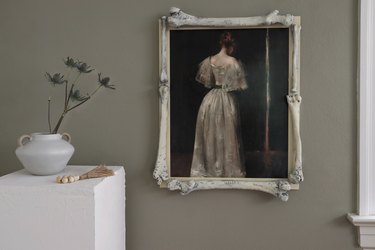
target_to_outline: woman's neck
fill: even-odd
[[[223,56],[228,56],[227,53],[226,48],[224,47],[222,47],[219,53],[218,54],[218,55]]]

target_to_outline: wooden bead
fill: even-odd
[[[75,182],[75,178],[73,176],[69,176],[68,179],[69,183],[71,183]]]
[[[62,177],[63,176],[57,176],[56,178],[56,182],[59,183],[61,183]]]
[[[63,184],[69,183],[68,182],[68,177],[66,176],[64,176],[61,181]]]

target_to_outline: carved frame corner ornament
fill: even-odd
[[[157,181],[158,185],[166,187],[170,190],[179,190],[182,195],[186,195],[193,191],[199,190],[216,189],[245,189],[261,191],[271,194],[279,198],[283,201],[287,201],[289,197],[289,191],[293,189],[298,189],[298,184],[303,181],[302,162],[302,150],[300,132],[300,107],[302,99],[300,95],[300,33],[301,27],[299,18],[291,15],[279,15],[279,11],[275,10],[268,14],[263,16],[228,18],[215,18],[197,17],[186,13],[175,7],[171,7],[169,16],[164,16],[160,18],[160,65],[159,96],[160,128],[158,154],[153,176]],[[286,96],[286,100],[289,108],[289,115],[291,138],[291,145],[289,149],[292,153],[292,163],[288,168],[289,175],[287,179],[260,179],[254,180],[251,178],[206,178],[187,178],[171,177],[169,173],[169,117],[170,83],[168,77],[168,47],[169,31],[173,29],[196,28],[248,28],[265,26],[270,27],[273,25],[290,29],[292,48],[290,81],[289,86],[289,92]]]

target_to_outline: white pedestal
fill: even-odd
[[[125,250],[125,173],[123,167],[109,167],[115,171],[115,176],[103,178],[84,180],[69,184],[59,184],[55,183],[56,176],[34,176],[23,170],[4,176],[0,178],[0,250],[21,250],[25,249],[36,250]],[[60,175],[80,175],[94,168],[94,166],[68,166]]]

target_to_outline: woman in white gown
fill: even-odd
[[[190,177],[245,177],[246,175],[242,154],[240,131],[238,104],[233,91],[240,91],[246,89],[247,87],[244,71],[239,61],[230,56],[234,49],[234,40],[230,32],[224,32],[221,36],[220,42],[221,48],[220,52],[213,56],[208,57],[201,62],[195,79],[206,87],[211,89],[203,99],[198,112],[196,125],[194,149]]]

